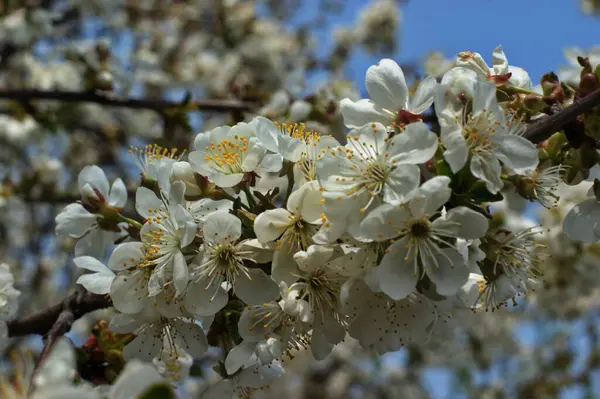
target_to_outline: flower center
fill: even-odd
[[[212,142],[204,148],[208,152],[205,156],[205,161],[213,163],[227,173],[243,173],[242,164],[248,151],[248,138],[236,135],[230,139],[226,139],[216,144]]]
[[[284,244],[292,251],[296,252],[298,250],[305,250],[313,243],[312,236],[318,231],[314,226],[304,221],[300,215],[297,214],[290,217],[290,222],[289,222],[286,230],[277,242],[277,249],[280,249],[281,245]]]
[[[476,127],[470,126],[466,126],[463,130],[463,135],[467,142],[468,147],[475,151],[483,152],[489,150],[492,144],[491,137],[486,134],[482,134]]]
[[[281,124],[274,122],[275,126],[280,130],[282,134],[298,140],[306,142],[317,141],[320,137],[320,133],[312,129],[308,130],[307,131],[305,123],[284,124],[286,123]]]
[[[424,238],[428,236],[431,230],[431,222],[427,219],[418,219],[410,222],[410,233],[412,237],[419,238]]]
[[[302,279],[306,285],[305,295],[308,299],[309,305],[315,314],[317,311],[322,312],[326,309],[335,311],[340,289],[340,284],[338,280],[322,269],[319,269],[307,275]]]
[[[185,149],[177,155],[178,149],[176,148],[167,149],[156,144],[149,144],[142,148],[131,146],[128,153],[133,155],[136,164],[143,174],[148,174],[149,165],[159,161],[168,160],[178,161],[182,158],[186,151]]]

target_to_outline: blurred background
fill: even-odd
[[[364,77],[367,68],[384,57],[399,61],[414,88],[426,74],[439,78],[453,65],[455,54],[465,50],[479,52],[490,64],[492,50],[501,43],[511,64],[527,69],[535,84],[545,72],[555,71],[564,82],[577,78],[579,69],[572,54],[588,54],[593,66],[600,62],[600,2],[596,0],[344,0],[0,0],[0,262],[8,264],[22,293],[19,311],[23,315],[60,301],[79,278],[72,262],[74,241],[55,237],[54,217],[65,205],[78,199],[76,176],[85,165],[96,164],[105,170],[110,179],[124,178],[132,196],[141,174],[129,149],[153,143],[180,151],[188,150],[195,134],[219,125],[249,119],[259,114],[280,122],[305,122],[308,126],[343,139],[346,133],[338,107],[340,98],[365,98]],[[518,298],[510,308],[478,315],[476,324],[463,326],[446,340],[377,357],[348,339],[324,362],[316,362],[302,352],[285,362],[286,375],[259,396],[278,398],[600,398],[600,246],[584,246],[568,241],[560,231],[562,216],[587,193],[590,182],[574,187],[561,187],[559,207],[546,211],[515,200],[508,189],[503,202],[496,204],[495,222],[516,229],[541,224],[549,230],[544,243],[550,256],[543,266],[545,284],[525,299]],[[39,348],[40,338],[0,342],[4,366],[0,383],[31,371],[32,356],[22,348]],[[179,388],[188,397],[196,397],[216,376],[201,359],[193,370],[194,377]],[[98,320],[110,316],[101,312],[80,320],[69,337],[82,344]]]

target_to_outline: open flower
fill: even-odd
[[[192,313],[196,315],[211,315],[217,312],[227,303],[228,297],[222,283],[231,285],[236,296],[248,304],[256,304],[270,301],[278,297],[279,289],[277,285],[265,272],[258,268],[251,268],[248,264],[254,263],[258,252],[250,245],[249,240],[240,240],[242,233],[242,224],[238,218],[226,212],[219,212],[206,217],[203,228],[204,242],[201,247],[191,273],[194,281],[190,286],[185,298],[185,307]]]
[[[409,103],[409,92],[402,69],[396,62],[390,59],[382,59],[379,64],[369,67],[366,73],[366,88],[371,99],[362,99],[355,102],[348,98],[342,99],[340,103],[341,112],[343,116],[345,125],[350,128],[357,128],[377,121],[387,127],[394,126],[400,128],[409,123],[420,120],[424,111],[431,107],[437,83],[434,77],[427,77],[419,84],[413,101]]]
[[[177,149],[169,149],[156,145],[147,144],[144,148],[130,147],[129,153],[133,155],[136,166],[138,167],[144,179],[156,181],[160,189],[164,192],[168,192],[170,185],[170,175],[173,165],[181,159],[183,153],[177,154]]]
[[[533,90],[533,84],[527,72],[522,68],[509,65],[507,58],[501,46],[497,46],[493,51],[492,58],[493,66],[489,67],[480,54],[475,52],[468,51],[464,51],[458,54],[456,60],[456,65],[460,67],[464,67],[472,70],[477,73],[480,77],[494,82],[497,84],[502,84],[508,82],[518,87],[529,90]]]
[[[292,275],[297,271],[292,257],[297,251],[306,250],[313,242],[312,236],[317,233],[322,222],[321,215],[321,192],[317,181],[312,181],[306,183],[290,195],[287,204],[287,209],[279,208],[268,210],[258,215],[254,223],[254,230],[259,242],[265,245],[275,242],[277,243],[272,266],[272,277],[278,282],[292,283],[295,279]]]
[[[178,181],[171,184],[167,198],[159,198],[150,190],[144,187],[137,188],[136,197],[136,211],[147,220],[141,230],[140,234],[145,245],[149,248],[147,254],[155,266],[150,281],[150,295],[155,295],[159,293],[168,285],[172,283],[178,296],[180,296],[185,292],[189,279],[188,265],[182,250],[192,242],[196,235],[197,225],[193,217],[185,207],[184,195],[185,191],[185,183]]]
[[[256,172],[260,174],[262,171],[269,172],[278,172],[281,168],[281,159],[279,155],[267,154],[267,150],[259,144],[255,132],[255,122],[249,123],[241,122],[232,127],[227,126],[219,127],[208,132],[197,134],[194,143],[195,150],[189,154],[189,161],[196,172],[207,177],[219,187],[233,187],[242,181],[245,173]]]
[[[161,359],[164,349],[172,356],[177,357],[177,348],[181,348],[195,358],[200,358],[208,348],[206,337],[201,326],[188,319],[179,317],[167,318],[152,308],[148,308],[143,312],[135,315],[119,314],[112,319],[109,327],[111,331],[122,334],[133,333],[137,336],[123,348],[123,355],[126,360],[137,359],[148,362],[152,362],[154,358]]]
[[[382,202],[396,204],[406,199],[418,187],[420,180],[420,171],[417,165],[426,162],[432,158],[438,147],[437,137],[430,131],[424,123],[419,122],[408,125],[404,131],[389,139],[385,127],[379,123],[373,123],[351,131],[348,137],[348,144],[344,147],[334,148],[317,161],[317,169],[321,185],[325,191],[322,195],[326,198],[325,213],[332,223],[340,225],[357,226],[367,209]]]
[[[103,258],[106,245],[113,242],[118,238],[122,236],[123,232],[103,230],[99,224],[99,216],[89,210],[96,209],[103,205],[118,208],[123,208],[127,201],[127,191],[123,181],[119,178],[115,180],[110,188],[108,180],[101,168],[93,165],[83,168],[78,177],[78,185],[82,200],[86,206],[79,203],[73,203],[66,206],[56,217],[56,234],[60,236],[68,236],[78,240],[75,249],[75,256],[89,255],[99,259]]]
[[[342,341],[345,336],[345,324],[339,301],[341,285],[344,279],[335,270],[329,267],[329,262],[333,254],[333,249],[317,245],[312,245],[305,251],[298,251],[294,257],[298,265],[298,281],[290,286],[290,290],[299,292],[297,299],[306,301],[310,307],[312,323],[311,349],[315,359],[322,360],[328,355],[336,344]]]
[[[294,180],[297,185],[300,185],[307,181],[316,180],[316,163],[317,159],[324,155],[326,151],[334,147],[339,146],[339,142],[330,135],[323,135],[313,130],[307,130],[305,125],[301,123],[289,125],[285,124],[278,124],[262,117],[257,117],[254,121],[256,129],[256,134],[259,140],[260,144],[270,151],[279,154],[285,159],[294,163]]]
[[[448,102],[447,89],[443,84],[436,95],[436,110],[441,126],[441,140],[445,147],[444,157],[454,174],[462,169],[470,158],[470,170],[473,176],[485,181],[488,191],[495,194],[504,186],[501,177],[501,164],[519,174],[527,174],[535,170],[538,164],[538,152],[536,146],[520,134],[524,131],[524,126],[517,121],[508,119],[496,99],[496,88],[494,84],[480,79],[477,83],[472,103],[472,112],[467,115],[463,109],[458,110]]]
[[[411,344],[423,344],[427,342],[435,328],[439,328],[443,325],[442,321],[450,320],[444,309],[446,301],[435,302],[429,301],[424,295],[413,293],[403,299],[396,301],[384,294],[371,291],[364,281],[357,279],[351,279],[342,287],[341,298],[344,311],[349,317],[348,334],[359,341],[363,348],[371,349],[380,354],[400,350],[403,346]]]
[[[450,179],[445,176],[437,176],[425,182],[409,202],[398,206],[384,204],[372,211],[362,222],[361,227],[367,237],[379,241],[395,239],[387,250],[378,267],[372,270],[373,275],[382,291],[396,301],[405,298],[415,289],[418,281],[425,273],[436,286],[437,292],[442,295],[455,295],[470,274],[465,261],[451,241],[455,238],[475,239],[484,236],[488,228],[487,219],[482,215],[465,207],[452,208],[444,217],[438,210],[451,198]]]

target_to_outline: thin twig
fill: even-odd
[[[600,105],[600,88],[582,98],[575,101],[573,104],[554,114],[543,118],[536,122],[529,125],[523,136],[534,143],[538,143],[548,139],[551,135],[560,130],[568,123],[575,120],[578,116],[591,110],[595,107]]]
[[[123,98],[109,94],[105,94],[91,91],[85,92],[57,91],[30,90],[26,89],[19,89],[17,90],[0,90],[0,99],[9,99],[23,101],[49,100],[74,103],[94,103],[114,107],[121,107],[135,109],[148,109],[157,111],[161,111],[178,108],[182,106],[181,102],[158,99],[145,99]],[[199,111],[228,112],[231,111],[246,111],[255,107],[255,103],[250,103],[231,100],[196,100],[189,103],[188,110]]]

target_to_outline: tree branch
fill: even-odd
[[[113,95],[96,92],[45,91],[41,90],[16,89],[18,90],[0,90],[0,99],[6,99],[23,101],[44,100],[49,100],[74,103],[94,103],[114,107],[121,107],[135,109],[148,109],[157,111],[161,111],[178,108],[182,106],[181,102],[158,99],[144,99],[122,98]],[[230,100],[196,100],[189,103],[190,110],[201,111],[225,112],[234,111],[246,111],[254,108],[257,104]]]
[[[600,105],[600,88],[582,98],[575,101],[573,104],[554,114],[529,125],[523,136],[534,143],[538,143],[548,139],[551,135],[560,130],[567,124],[575,119],[580,115],[587,112]]]
[[[106,308],[112,306],[111,300],[106,296],[78,290],[67,297],[64,301],[49,308],[41,310],[31,315],[7,322],[9,337],[15,337],[33,334],[46,335],[48,339],[46,347],[52,341],[69,331],[74,321],[80,318],[84,315],[93,311]]]

